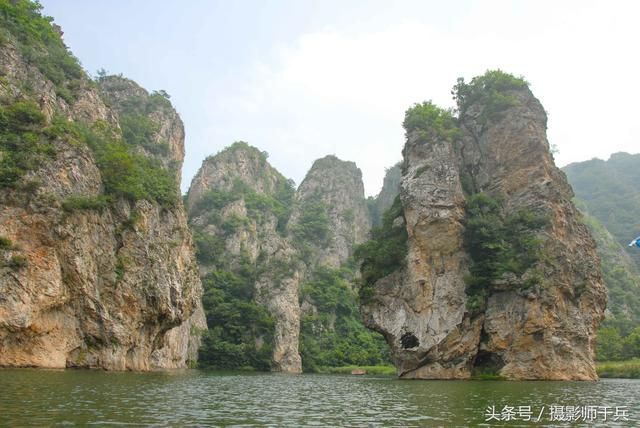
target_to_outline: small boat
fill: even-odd
[[[352,376],[353,375],[363,375],[367,374],[367,371],[363,369],[355,369],[351,371]]]

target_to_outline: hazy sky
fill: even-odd
[[[400,160],[404,138],[401,124],[405,110],[414,103],[430,99],[446,108],[452,106],[450,91],[458,76],[468,79],[494,67],[525,77],[549,114],[549,140],[559,148],[556,160],[559,165],[608,155],[618,151],[638,152],[640,145],[639,90],[640,1],[468,1],[230,0],[222,1],[100,0],[42,0],[45,9],[63,28],[66,42],[91,74],[100,68],[132,78],[149,90],[166,89],[186,126],[186,154],[182,186],[185,191],[204,158],[241,139],[269,152],[272,165],[299,183],[315,159],[330,153],[355,162],[362,169],[367,195],[379,192],[385,168]]]

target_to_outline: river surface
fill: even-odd
[[[597,382],[426,381],[401,381],[391,377],[336,375],[284,375],[260,373],[228,373],[194,370],[152,373],[121,373],[80,370],[0,369],[0,426],[86,425],[183,426],[461,426],[493,425],[515,426],[538,425],[566,425],[570,423],[551,420],[571,415],[579,425],[626,426],[640,426],[640,380],[604,380]],[[618,422],[614,421],[617,406]]]

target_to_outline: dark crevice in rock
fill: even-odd
[[[401,342],[402,346],[404,349],[408,349],[415,348],[419,346],[419,341],[417,337],[412,333],[410,332],[406,332],[408,333],[403,334],[401,338]]]
[[[496,353],[480,350],[476,356],[473,364],[474,370],[483,373],[490,373],[497,374],[504,367],[505,363],[501,356]]]

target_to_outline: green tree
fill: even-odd
[[[598,332],[597,341],[597,348],[596,352],[598,361],[614,361],[622,359],[622,339],[617,329],[610,327],[600,328]]]
[[[440,108],[435,105],[429,100],[424,102],[415,104],[405,112],[405,118],[403,122],[403,126],[407,134],[418,131],[424,138],[429,138],[429,133],[433,133],[436,137],[448,140],[458,139],[461,134],[456,120],[453,116],[451,111]]]
[[[513,92],[528,88],[528,82],[521,77],[517,77],[499,70],[488,70],[481,76],[474,77],[469,83],[466,83],[463,78],[458,78],[456,85],[452,88],[452,95],[457,104],[457,108],[460,115],[464,115],[470,106],[475,104],[484,106],[478,119],[481,123],[490,120],[497,120],[507,108],[515,105],[516,101]]]
[[[268,370],[270,366],[273,339],[274,321],[268,311],[254,302],[255,269],[246,256],[239,261],[239,267],[234,271],[218,269],[206,275],[203,279],[204,294],[203,299],[209,330],[203,338],[203,344],[199,354],[200,366],[227,369],[234,369],[251,367],[260,370]]]
[[[399,269],[405,265],[408,248],[407,242],[408,238],[400,196],[397,196],[392,206],[387,210],[383,216],[382,226],[373,228],[370,235],[370,240],[356,247],[354,251],[354,259],[361,261],[361,278],[359,282],[359,297],[364,303],[373,297],[375,282]]]
[[[0,107],[0,187],[15,187],[20,179],[29,171],[36,169],[49,159],[56,155],[53,142],[57,136],[49,134],[45,118],[36,104],[30,101],[17,101],[9,105]]]
[[[329,218],[324,203],[317,194],[306,199],[301,208],[301,214],[296,224],[292,227],[292,231],[297,240],[302,243],[313,243],[317,245],[321,245],[327,242],[330,236],[329,223]]]
[[[316,371],[321,367],[335,367],[349,365],[380,365],[389,363],[388,347],[381,335],[365,328],[360,318],[356,294],[349,285],[355,273],[348,266],[338,270],[321,265],[311,274],[309,280],[302,286],[301,300],[313,305],[317,311],[302,316],[300,350],[304,371]]]
[[[27,0],[2,0],[0,4],[0,44],[11,43],[15,45],[27,61],[37,67],[42,74],[54,84],[56,94],[69,103],[73,102],[81,85],[80,81],[84,78],[84,73],[78,61],[68,50],[62,39],[60,33],[52,26],[53,18],[42,15],[42,4]]]
[[[628,336],[623,339],[622,344],[622,355],[624,359],[640,358],[640,326],[634,329]]]
[[[467,200],[464,239],[466,248],[472,260],[468,275],[465,279],[467,286],[466,291],[469,296],[468,309],[472,311],[480,310],[494,282],[509,273],[520,277],[541,259],[540,249],[542,243],[535,233],[548,223],[546,217],[526,209],[520,209],[510,213],[505,213],[501,203],[485,193],[477,193],[469,196]],[[530,276],[523,286],[529,287],[540,281],[539,275]]]

